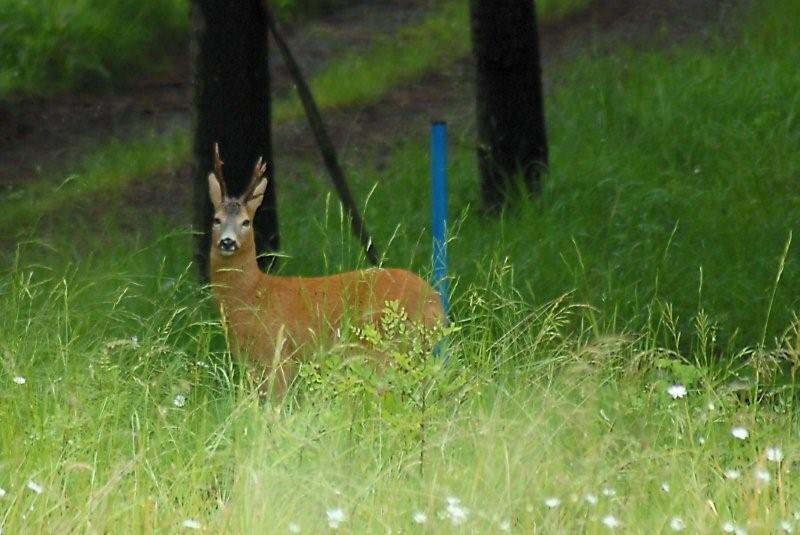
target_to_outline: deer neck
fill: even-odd
[[[256,290],[260,280],[266,276],[259,268],[256,258],[254,242],[252,238],[231,256],[223,256],[216,247],[212,247],[210,255],[211,280],[215,296],[228,308],[237,307],[252,302],[255,298]]]

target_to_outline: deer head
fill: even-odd
[[[241,196],[229,197],[222,172],[223,162],[220,157],[218,144],[214,144],[214,170],[208,174],[209,193],[213,208],[212,235],[212,249],[216,247],[221,255],[227,257],[236,254],[244,244],[251,243],[252,239],[252,221],[257,209],[261,205],[267,185],[267,180],[264,176],[266,165],[260,157],[255,164],[249,186]]]

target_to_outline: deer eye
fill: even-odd
[[[221,225],[221,221],[220,218],[216,217],[214,217],[213,222],[214,225]]]
[[[242,223],[242,227],[246,228],[249,227],[251,223],[250,220],[244,220]]]

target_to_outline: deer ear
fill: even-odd
[[[247,209],[250,214],[254,214],[255,212],[262,203],[266,188],[268,183],[267,178],[262,178],[258,185],[254,188],[252,193],[249,198],[246,202]]]
[[[223,199],[222,191],[222,187],[215,173],[211,172],[208,176],[209,192],[210,199],[215,210],[219,210],[221,208]]]

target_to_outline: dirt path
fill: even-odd
[[[166,130],[190,124],[191,91],[188,62],[169,77],[143,81],[121,95],[69,95],[53,100],[30,100],[0,105],[0,188],[10,188],[41,176],[44,171],[68,164],[81,148],[102,138],[130,136],[153,129]],[[586,8],[557,21],[542,23],[540,33],[547,86],[547,66],[580,53],[602,53],[619,46],[661,47],[718,30],[720,21],[726,21],[733,6],[741,0],[596,0]],[[447,118],[456,132],[471,127],[473,99],[472,68],[468,57],[406,85],[394,89],[378,102],[325,113],[325,118],[345,161],[379,157],[400,137],[425,131],[432,118]],[[428,14],[436,0],[372,0],[354,4],[329,17],[293,29],[287,36],[306,73],[313,73],[344,54],[367,47],[378,36],[387,35],[400,26]],[[312,136],[302,120],[275,127],[276,167],[279,180],[290,180],[298,176],[293,162],[317,155]],[[272,61],[277,92],[288,90],[288,78],[279,59]],[[132,196],[150,196],[141,183],[132,187]]]

